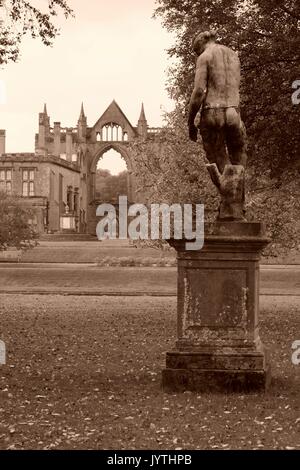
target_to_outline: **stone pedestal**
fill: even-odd
[[[75,216],[67,213],[60,216],[60,227],[61,231],[66,232],[75,232],[76,228],[75,220]]]
[[[259,336],[258,325],[259,301],[259,261],[261,251],[269,242],[262,224],[242,222],[218,222],[205,225],[205,239],[203,249],[196,251],[186,251],[186,240],[169,240],[170,245],[176,248],[178,261],[178,338],[174,350],[166,353],[166,366],[162,374],[162,383],[164,391],[197,391],[201,392],[214,391],[226,392],[237,391],[243,392],[265,390],[269,383],[270,373],[265,352]]]

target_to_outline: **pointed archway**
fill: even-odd
[[[129,183],[127,164],[120,154],[113,149],[110,149],[102,155],[102,156],[98,161],[96,169],[95,182],[95,198],[98,200],[99,204],[104,203],[117,204],[120,196],[128,196],[128,189]]]
[[[97,223],[96,212],[97,207],[100,203],[109,201],[101,201],[97,194],[97,183],[96,185],[97,167],[98,163],[108,151],[113,150],[119,154],[123,159],[126,165],[127,171],[127,192],[128,204],[136,202],[135,191],[135,186],[133,166],[130,156],[130,152],[128,146],[125,144],[117,142],[98,142],[95,153],[91,156],[90,161],[89,170],[87,176],[88,204],[88,212],[87,210],[88,218],[87,222],[88,224],[88,232],[94,235],[96,232],[96,227]]]

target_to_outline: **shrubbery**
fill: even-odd
[[[38,244],[36,240],[38,236],[31,223],[31,219],[33,215],[32,211],[24,206],[22,202],[22,198],[8,195],[4,192],[0,192],[0,252],[11,247],[19,249],[27,249],[32,248]]]
[[[167,258],[143,257],[145,258],[123,257],[118,258],[116,257],[111,257],[107,256],[107,257],[97,259],[97,265],[100,267],[171,267],[176,266],[177,263],[175,258],[165,257]]]

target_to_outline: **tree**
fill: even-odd
[[[166,115],[166,126],[150,140],[140,140],[130,143],[130,150],[133,162],[134,173],[138,183],[137,191],[145,194],[145,203],[203,203],[210,210],[217,210],[217,192],[211,181],[205,166],[203,151],[199,150],[199,146],[189,140],[186,130],[186,123],[181,109],[178,105],[174,111]]]
[[[300,210],[299,195],[299,175],[300,135],[298,131],[300,106],[292,105],[292,83],[299,78],[300,47],[300,4],[298,0],[197,0],[157,0],[158,6],[154,15],[161,17],[164,26],[176,35],[176,44],[168,52],[175,60],[175,64],[169,71],[168,90],[182,116],[185,127],[184,131],[175,123],[174,132],[182,136],[187,134],[186,119],[189,99],[192,91],[196,60],[191,47],[192,40],[198,32],[212,28],[217,31],[220,42],[238,51],[242,65],[241,112],[247,128],[249,144],[248,148],[247,195],[248,217],[262,220],[267,223],[273,242],[270,249],[273,254],[280,248],[289,248],[297,245],[299,224],[295,223],[299,217]],[[186,154],[192,154],[192,145],[186,141],[185,154],[191,165],[194,160]],[[189,181],[183,178],[179,184],[189,188]],[[172,197],[177,198],[177,191]]]
[[[0,252],[10,247],[14,247],[18,249],[24,249],[33,248],[36,244],[37,235],[31,222],[33,214],[31,210],[23,206],[21,198],[10,196],[5,192],[0,192]]]
[[[34,38],[39,37],[46,46],[52,45],[53,39],[59,34],[59,30],[55,25],[53,20],[60,10],[66,17],[72,16],[73,12],[67,4],[66,0],[48,0],[43,11],[35,6],[33,1],[21,0],[0,0],[0,65],[5,64],[10,61],[15,61],[19,58],[20,50],[20,45],[24,36],[28,33]]]
[[[105,169],[97,169],[96,174],[96,197],[100,199],[102,202],[113,203],[118,203],[118,197],[127,195],[128,192],[127,183],[128,172],[126,170],[121,172],[117,175],[112,175],[109,170]]]
[[[177,39],[176,44],[169,51],[170,56],[176,59],[175,66],[170,70],[169,81],[169,90],[172,97],[186,110],[193,83],[195,59],[191,49],[191,42],[197,32],[211,28],[216,29],[221,43],[238,50],[242,66],[242,114],[249,134],[249,163],[256,167],[258,175],[267,169],[271,169],[271,176],[277,176],[286,168],[299,170],[300,134],[295,131],[299,126],[300,106],[292,105],[292,83],[299,78],[300,46],[300,2],[296,0],[197,0],[159,0],[155,15],[161,17],[165,28],[176,33]]]

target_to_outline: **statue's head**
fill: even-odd
[[[212,30],[209,31],[201,32],[197,34],[193,41],[192,47],[193,47],[194,52],[198,55],[202,54],[205,48],[206,44],[210,42],[214,42],[216,37],[216,32]]]

